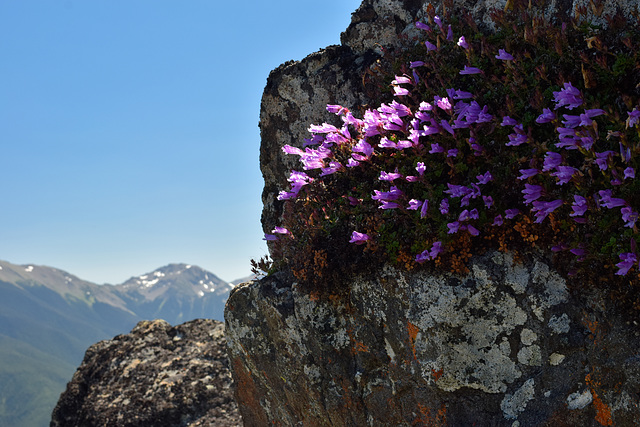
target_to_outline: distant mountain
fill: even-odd
[[[51,412],[60,394],[82,360],[85,350],[95,342],[129,332],[139,320],[163,319],[174,325],[198,318],[223,319],[224,304],[233,285],[198,267],[185,264],[172,264],[143,275],[131,278],[121,285],[99,285],[85,281],[64,271],[49,267],[30,265],[15,265],[0,260],[0,426],[45,426],[49,424]]]

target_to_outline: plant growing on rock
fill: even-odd
[[[300,156],[301,170],[290,171],[290,187],[277,196],[286,203],[281,225],[267,235],[276,268],[287,265],[302,282],[324,283],[348,268],[371,261],[390,262],[412,269],[430,265],[462,273],[470,255],[489,248],[520,251],[539,249],[554,251],[569,274],[580,273],[595,263],[611,273],[637,281],[638,259],[635,241],[640,204],[640,184],[636,176],[640,151],[639,36],[618,17],[609,21],[609,31],[576,20],[555,25],[531,14],[524,6],[508,11],[494,13],[495,31],[483,35],[468,17],[439,17],[431,9],[427,22],[416,23],[425,38],[395,64],[395,78],[379,107],[358,113],[338,104],[326,106],[340,121],[309,126],[311,137],[300,147],[284,146],[286,154]]]

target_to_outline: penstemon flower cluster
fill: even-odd
[[[596,98],[580,89],[578,81],[565,81],[549,90],[549,96],[540,103],[541,108],[511,108],[509,114],[499,108],[501,100],[489,102],[487,83],[491,76],[502,75],[517,81],[517,73],[527,67],[527,57],[502,46],[488,56],[470,34],[455,37],[453,27],[434,15],[429,23],[419,22],[415,24],[427,36],[425,57],[421,60],[410,61],[391,83],[393,100],[365,111],[361,118],[342,105],[327,105],[327,111],[337,116],[342,124],[310,125],[311,137],[300,147],[283,146],[285,154],[299,156],[303,170],[290,171],[290,189],[279,192],[278,199],[288,203],[309,199],[309,188],[329,188],[336,176],[353,177],[340,196],[343,222],[378,210],[385,219],[403,218],[404,230],[355,223],[344,239],[355,245],[369,245],[396,235],[396,231],[412,236],[413,261],[419,263],[434,260],[447,250],[447,241],[466,233],[471,238],[494,232],[527,214],[538,224],[548,223],[551,215],[574,228],[573,239],[556,242],[550,249],[556,252],[567,251],[579,262],[599,253],[606,242],[593,238],[594,229],[612,235],[618,275],[626,275],[639,262],[634,239],[637,229],[640,185],[636,177],[639,145],[640,108],[622,109],[617,105],[601,105]],[[456,86],[444,87],[433,80],[431,69],[441,51],[464,59],[467,63],[450,72],[450,79]],[[266,240],[294,241],[299,230],[276,227]],[[358,183],[361,177],[373,177],[372,182]],[[321,207],[327,220],[333,216]]]

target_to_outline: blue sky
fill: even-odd
[[[260,225],[262,179],[259,169],[259,103],[269,71],[288,60],[298,60],[326,46],[339,43],[339,34],[346,29],[360,0],[333,0],[320,2],[280,1],[272,2],[256,1],[230,2],[190,0],[3,0],[0,4],[0,252],[0,259],[15,263],[54,266],[96,283],[117,283],[169,263],[183,262],[201,266],[228,281],[250,274],[249,260],[267,254]]]

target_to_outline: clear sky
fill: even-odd
[[[31,263],[56,267],[96,283],[119,283],[172,262],[198,265],[229,281],[250,275],[250,259],[267,253],[260,225],[262,179],[259,168],[259,102],[269,71],[288,60],[296,60],[338,41],[361,0],[294,1],[140,0],[1,0],[0,5],[0,259],[18,264]]]

